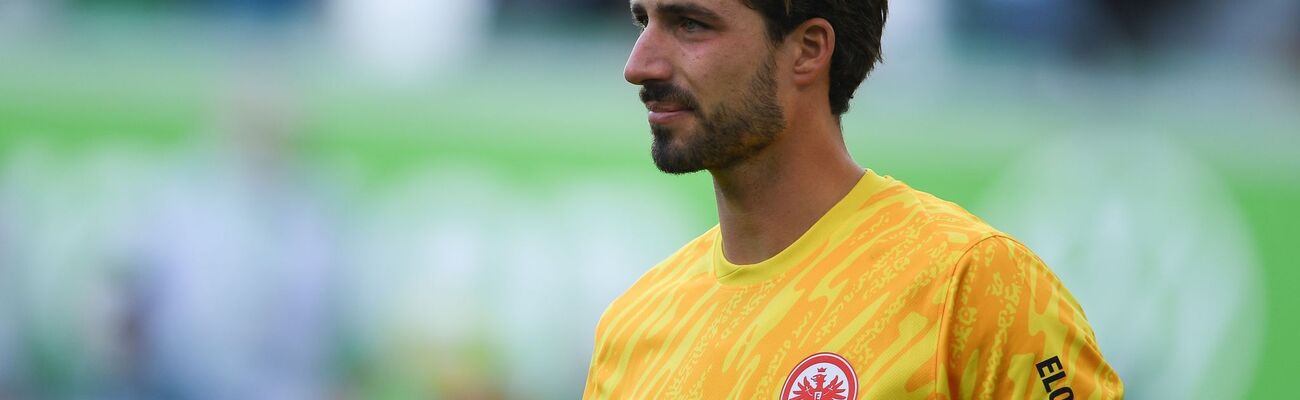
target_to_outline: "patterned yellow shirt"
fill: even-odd
[[[792,245],[770,259],[751,265],[733,265],[723,257],[719,228],[714,227],[647,272],[606,310],[597,328],[595,348],[584,393],[584,399],[805,399],[832,400],[877,399],[1122,399],[1123,384],[1101,354],[1080,306],[1043,262],[1022,244],[990,227],[960,207],[868,170],[859,183]]]

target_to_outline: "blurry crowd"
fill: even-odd
[[[432,161],[384,184],[358,180],[347,165],[326,165],[301,158],[302,119],[295,108],[301,101],[263,78],[241,77],[222,94],[203,128],[167,151],[110,140],[80,149],[37,139],[9,140],[0,160],[0,399],[84,399],[568,398],[581,388],[596,317],[615,294],[688,232],[684,212],[669,205],[649,203],[652,192],[577,176],[540,191],[517,188],[526,181],[488,166],[460,166]],[[618,239],[625,225],[648,237],[634,242]],[[620,212],[631,206],[642,211],[632,216]]]
[[[1073,63],[1091,64],[1137,59],[1145,61],[1155,56],[1193,54],[1200,57],[1223,57],[1246,56],[1280,59],[1293,69],[1300,65],[1300,5],[1288,0],[1223,1],[1219,0],[1041,0],[1019,1],[985,0],[923,0],[907,5],[894,5],[895,9],[918,7],[933,10],[927,17],[942,21],[943,30],[952,37],[955,52],[984,45],[1040,52]],[[115,12],[124,10],[157,13],[201,15],[207,17],[248,19],[272,25],[290,25],[310,21],[324,21],[335,30],[383,30],[406,24],[450,25],[463,29],[485,27],[476,34],[491,35],[491,30],[529,19],[574,20],[626,20],[626,0],[403,0],[377,4],[361,0],[10,0],[0,4],[0,25],[23,25],[24,19],[58,19],[62,15],[90,12]],[[405,37],[378,34],[378,41],[363,44],[368,47],[384,47],[403,40],[416,44],[402,49],[407,52],[419,52],[440,45],[432,40],[411,36],[443,32],[428,26],[400,28]],[[465,37],[466,45],[479,45],[483,41]],[[363,21],[363,25],[350,27],[349,21]]]
[[[1173,1],[1169,0],[1049,0],[1027,1],[953,0],[949,12],[958,32],[1002,39],[1000,43],[1019,43],[1064,58],[1068,61],[1086,64],[1119,60],[1149,61],[1154,57],[1191,53],[1201,57],[1239,57],[1244,55],[1277,59],[1300,66],[1300,7],[1294,2],[1283,0],[1226,1],[1212,0]]]

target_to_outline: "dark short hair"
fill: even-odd
[[[858,87],[877,62],[882,61],[880,45],[882,32],[887,13],[887,0],[741,0],[748,6],[764,16],[769,37],[774,43],[782,40],[803,22],[813,18],[822,18],[828,21],[836,32],[836,43],[831,63],[829,97],[832,113],[839,116],[849,109],[849,101]]]

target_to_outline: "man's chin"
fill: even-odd
[[[652,158],[657,168],[664,173],[678,175],[698,172],[705,169],[705,166],[696,159],[689,156],[684,148],[682,143],[673,143],[674,138],[670,135],[661,136],[659,132],[656,132],[654,142],[652,145]]]
[[[680,164],[669,162],[663,162],[656,158],[655,163],[657,168],[662,172],[674,175],[683,175],[698,172],[704,170],[703,167]]]
[[[651,132],[659,139],[670,139],[681,140],[686,138],[683,136],[695,134],[699,129],[693,118],[685,118],[666,123],[650,123]]]

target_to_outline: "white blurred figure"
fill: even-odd
[[[284,77],[240,76],[222,105],[219,122],[206,133],[207,144],[183,155],[153,206],[154,214],[144,236],[145,263],[138,275],[141,356],[144,366],[141,396],[154,398],[205,399],[316,399],[328,397],[329,348],[333,337],[330,321],[337,245],[328,197],[295,160],[289,147],[298,130],[294,98],[282,85]],[[269,73],[264,65],[255,74]]]
[[[11,149],[0,168],[0,397],[36,398],[103,397],[116,391],[116,380],[129,373],[129,355],[121,334],[125,300],[123,284],[133,255],[130,237],[144,210],[143,205],[157,162],[131,146],[103,145],[84,153],[67,151],[42,140],[28,140]]]
[[[488,36],[492,1],[482,0],[327,0],[329,24],[336,34],[339,43],[352,62],[362,69],[367,77],[383,83],[398,85],[421,82],[440,77],[466,67]]]

